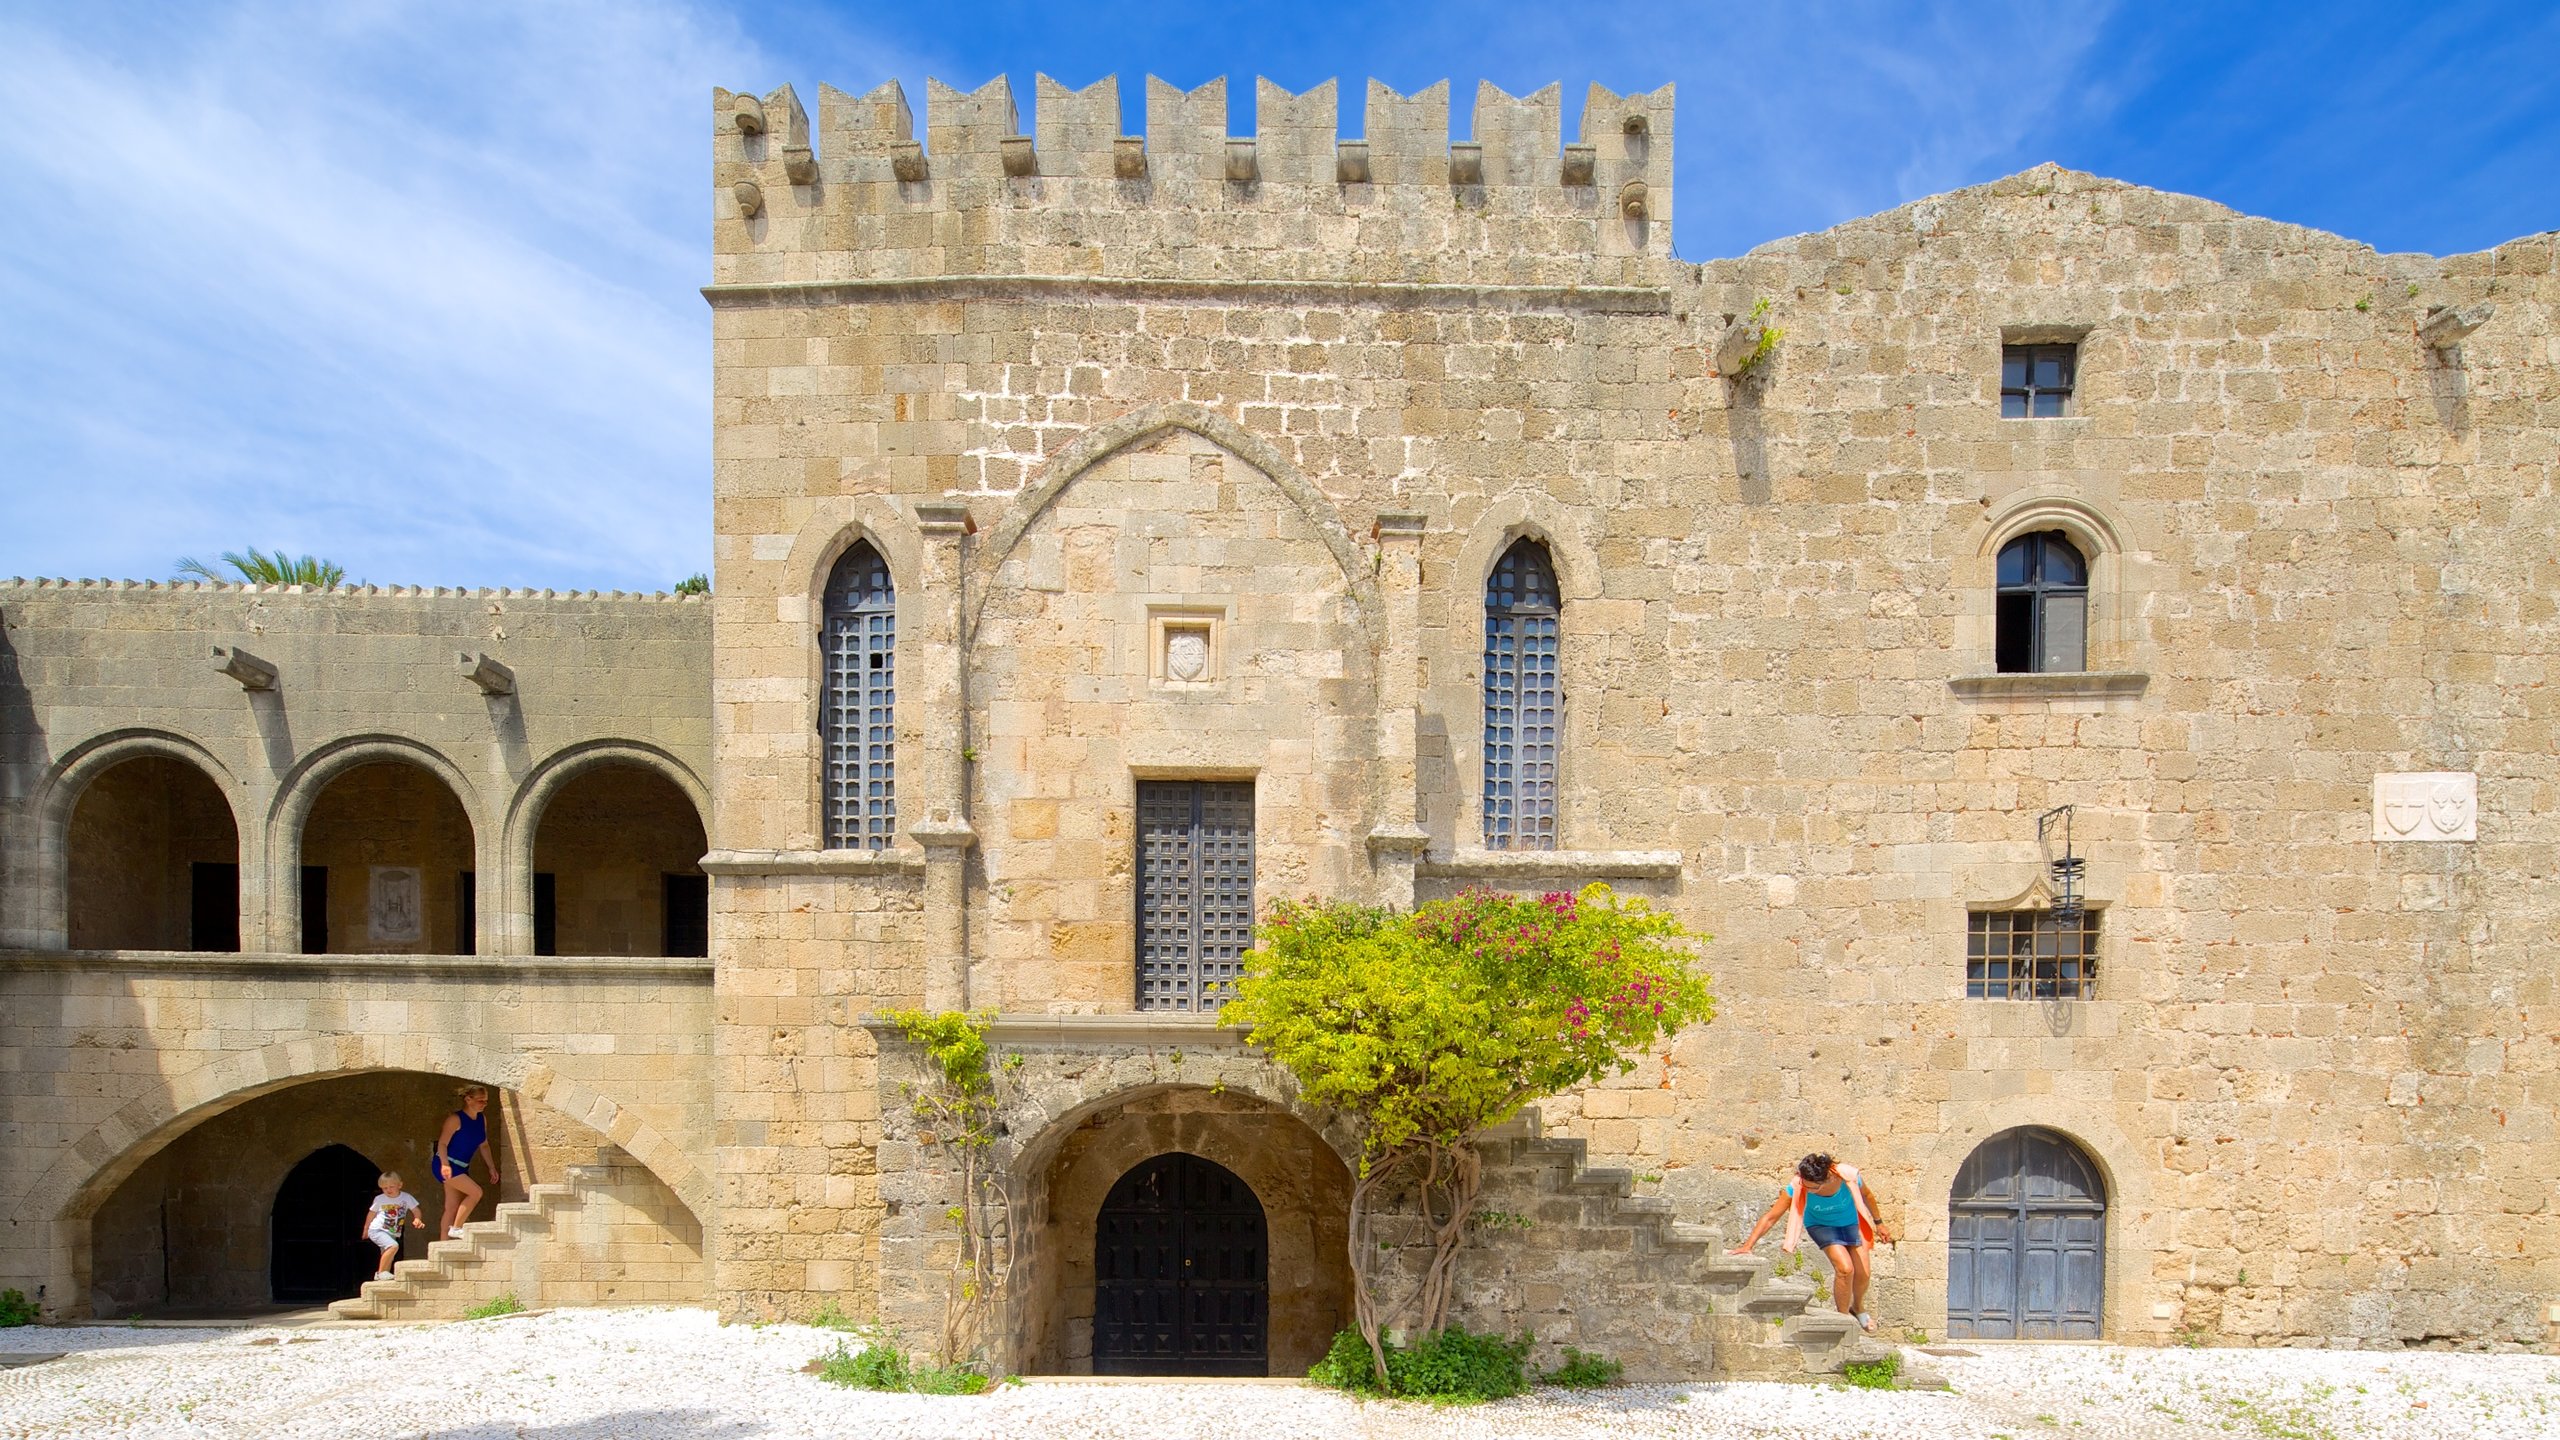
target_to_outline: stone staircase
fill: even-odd
[[[1669,1200],[1635,1195],[1633,1171],[1590,1166],[1584,1140],[1544,1136],[1532,1109],[1484,1141],[1485,1183],[1480,1208],[1529,1222],[1493,1244],[1471,1246],[1461,1271],[1458,1317],[1472,1328],[1535,1333],[1542,1341],[1599,1350],[1627,1363],[1630,1378],[1751,1378],[1835,1374],[1847,1363],[1881,1360],[1899,1349],[1868,1335],[1817,1292],[1830,1267],[1817,1255],[1797,1274],[1780,1275],[1766,1255],[1730,1256],[1720,1228],[1677,1220]],[[1903,1385],[1940,1384],[1913,1353],[1900,1351]]]
[[[511,1292],[528,1306],[536,1302],[520,1261],[531,1246],[612,1181],[615,1164],[601,1154],[595,1163],[565,1167],[566,1180],[529,1186],[524,1200],[500,1203],[487,1219],[464,1225],[459,1238],[430,1242],[424,1258],[399,1261],[390,1279],[367,1282],[357,1296],[330,1304],[333,1315],[348,1320],[421,1320],[458,1318],[464,1310]]]

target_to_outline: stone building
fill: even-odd
[[[2451,259],[2403,255],[2050,166],[1705,265],[1672,256],[1672,95],[1592,92],[1568,134],[1559,93],[1478,92],[1468,142],[1450,143],[1447,90],[1369,90],[1362,139],[1336,138],[1336,91],[1259,88],[1253,136],[1230,136],[1225,88],[1148,85],[1145,135],[1122,135],[1117,87],[1042,82],[1028,134],[1005,84],[929,95],[921,139],[899,89],[821,95],[816,130],[792,92],[714,95],[715,598],[703,601],[494,592],[309,593],[43,582],[0,588],[6,847],[0,1274],[65,1313],[246,1302],[283,1262],[288,1173],[337,1146],[414,1165],[449,1080],[497,1083],[526,1203],[354,1308],[432,1314],[507,1283],[571,1303],[709,1297],[735,1317],[878,1313],[921,1335],[940,1313],[953,1178],[904,1102],[917,1062],[878,1016],[899,1007],[986,1009],[1015,1070],[997,1159],[1015,1199],[1000,1356],[1022,1370],[1303,1367],[1344,1317],[1342,1138],[1211,1013],[1259,908],[1282,895],[1414,904],[1476,885],[1643,893],[1705,933],[1722,1014],[1623,1080],[1559,1099],[1492,1147],[1493,1203],[1533,1223],[1470,1249],[1464,1317],[1624,1354],[1639,1373],[1739,1372],[1840,1347],[1798,1279],[1716,1253],[1806,1149],[1861,1160],[1907,1242],[1880,1264],[1879,1318],[1936,1334],[2545,1346],[2560,1323],[2560,978],[2533,950],[2554,895],[2555,438],[2560,432],[2554,236]]]

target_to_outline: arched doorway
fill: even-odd
[[[1947,1333],[1950,1338],[2096,1339],[2102,1334],[2106,1190],[2095,1164],[2077,1144],[2055,1131],[2026,1126],[1993,1136],[1972,1153],[1958,1172],[1950,1198]]]
[[[290,1170],[278,1190],[271,1214],[271,1294],[278,1303],[321,1304],[355,1295],[374,1272],[380,1253],[360,1232],[366,1209],[379,1191],[380,1168],[349,1146],[333,1144],[312,1152]]]
[[[474,953],[477,919],[474,829],[462,801],[436,772],[405,760],[377,760],[351,767],[332,778],[311,803],[300,833],[299,949],[304,953]]]
[[[79,950],[237,951],[240,947],[238,838],[232,810],[219,785],[197,765],[156,753],[123,761],[101,772],[82,790],[71,811],[68,838],[68,941]]]
[[[1251,1187],[1225,1167],[1186,1152],[1158,1155],[1130,1169],[1111,1189],[1097,1217],[1095,1248],[1096,1304],[1093,1334],[1093,1369],[1096,1374],[1255,1376],[1267,1374],[1268,1235],[1264,1209]]]
[[[536,955],[703,956],[708,954],[708,884],[699,862],[708,849],[701,817],[682,788],[663,774],[639,764],[606,762],[584,769],[549,795],[534,831],[530,902]]]

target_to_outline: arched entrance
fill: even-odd
[[[379,1192],[379,1167],[355,1150],[339,1143],[313,1151],[288,1172],[271,1207],[271,1298],[280,1303],[320,1304],[356,1295],[377,1264],[380,1252],[359,1233],[367,1206]]]
[[[195,764],[162,753],[117,762],[86,784],[72,808],[68,834],[68,938],[71,948],[234,952],[240,949],[238,835],[230,805],[216,781]]]
[[[2096,1339],[2102,1334],[2106,1191],[2096,1165],[2075,1142],[2055,1131],[2023,1126],[1994,1136],[1973,1151],[1959,1171],[1950,1196],[1947,1335],[1952,1338]]]
[[[1195,1375],[1267,1375],[1268,1233],[1263,1207],[1249,1185],[1223,1166],[1189,1153],[1173,1152],[1147,1159],[1124,1174],[1107,1195],[1096,1221],[1093,1368],[1096,1374]]]
[[[584,768],[548,795],[535,826],[529,896],[519,896],[532,917],[534,954],[707,956],[709,886],[698,864],[707,849],[702,820],[690,797],[670,778],[636,762],[603,762]]]

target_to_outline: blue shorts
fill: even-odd
[[[1806,1233],[1818,1248],[1840,1245],[1854,1250],[1866,1244],[1861,1228],[1854,1224],[1846,1226],[1834,1226],[1808,1223],[1805,1227]]]

